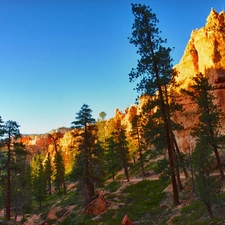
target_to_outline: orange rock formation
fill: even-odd
[[[225,115],[225,42],[225,12],[218,13],[212,8],[207,20],[205,26],[200,29],[195,29],[192,33],[189,41],[179,64],[173,67],[177,74],[176,80],[180,83],[180,88],[188,89],[191,82],[191,78],[197,74],[201,73],[208,77],[210,82],[215,88],[214,94],[216,98],[216,102],[222,109]],[[182,151],[187,152],[192,148],[194,141],[190,135],[190,129],[197,122],[196,109],[195,104],[185,97],[180,95],[178,95],[176,101],[182,105],[183,105],[184,111],[180,114],[176,116],[176,122],[180,123],[184,126],[184,130],[176,135],[178,139],[179,145]],[[225,127],[225,117],[221,119],[222,127],[221,132],[224,133]]]

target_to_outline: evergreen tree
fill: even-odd
[[[19,213],[23,215],[26,213],[30,213],[32,208],[31,207],[32,197],[31,176],[31,171],[29,163],[27,159],[28,153],[26,149],[24,144],[18,142],[14,144],[14,148],[12,154],[13,159],[11,163],[11,200],[12,198],[11,205],[12,209],[13,207],[15,222]]]
[[[208,78],[202,74],[198,74],[192,78],[193,82],[194,83],[190,86],[190,90],[181,90],[186,94],[197,104],[197,113],[199,117],[199,121],[192,130],[191,135],[196,138],[196,145],[193,153],[192,154],[192,166],[194,169],[194,189],[195,193],[199,198],[205,205],[208,212],[211,218],[213,218],[212,205],[213,202],[217,197],[221,187],[219,182],[211,174],[213,171],[212,164],[213,166],[213,160],[212,153],[214,152],[217,162],[218,167],[220,172],[221,178],[224,178],[224,174],[223,169],[218,151],[219,146],[221,145],[225,138],[223,135],[219,135],[220,121],[221,116],[222,112],[218,106],[214,104],[215,98],[213,94],[214,87],[209,83]]]
[[[169,160],[169,164],[171,172],[171,178],[173,190],[173,199],[174,205],[179,205],[179,199],[178,190],[175,173],[174,153],[173,153],[171,132],[172,128],[171,123],[171,113],[173,113],[169,110],[168,93],[168,86],[170,81],[171,81],[173,69],[172,66],[172,60],[170,56],[171,49],[161,46],[167,42],[161,38],[159,30],[156,25],[157,25],[158,21],[156,16],[149,7],[139,4],[132,4],[132,9],[135,19],[133,26],[132,38],[130,38],[130,43],[135,45],[138,49],[138,54],[142,57],[138,61],[137,68],[132,70],[129,75],[130,81],[140,80],[136,89],[143,94],[153,96],[158,104],[157,107],[159,108],[165,136],[165,142],[168,152]]]
[[[127,181],[130,181],[129,177],[128,168],[128,158],[129,154],[128,147],[128,142],[127,140],[125,127],[122,125],[120,120],[118,120],[115,125],[114,130],[112,134],[115,143],[116,151],[118,151],[120,156],[119,159],[121,159],[122,166],[124,170],[124,171]]]
[[[212,203],[217,199],[221,189],[221,182],[215,179],[217,178],[210,175],[213,171],[212,167],[214,158],[212,156],[212,149],[207,140],[204,136],[202,136],[198,138],[194,151],[192,154],[192,160],[194,171],[194,186],[195,194],[204,204],[210,217],[213,218]]]
[[[49,136],[52,140],[55,152],[55,158],[54,162],[55,172],[55,179],[57,188],[60,196],[61,196],[61,187],[63,187],[64,193],[65,196],[66,194],[65,176],[65,167],[63,157],[61,151],[59,151],[58,146],[58,144],[59,138],[63,136],[63,134],[59,132],[51,134],[49,134]]]
[[[81,108],[81,110],[77,113],[76,120],[72,122],[72,128],[80,129],[78,132],[74,132],[74,136],[75,136],[78,143],[78,154],[76,155],[74,171],[79,180],[79,183],[84,195],[85,199],[85,205],[89,202],[94,195],[94,186],[97,181],[95,172],[100,170],[96,170],[96,166],[99,166],[98,157],[100,156],[96,155],[97,133],[97,128],[95,120],[92,116],[92,111],[86,103]]]
[[[143,129],[143,124],[141,122],[141,115],[135,115],[132,121],[132,131],[131,135],[136,139],[137,143],[138,150],[139,154],[139,157],[141,165],[142,174],[143,178],[145,176],[144,163],[143,151],[144,145],[143,141],[143,137],[142,133],[143,133],[142,127]]]
[[[33,193],[35,198],[38,202],[39,204],[39,208],[42,209],[42,204],[45,199],[47,196],[47,179],[43,164],[44,157],[43,155],[39,153],[33,157]]]
[[[215,155],[217,162],[218,167],[220,172],[221,178],[224,178],[224,173],[219,154],[218,150],[221,143],[225,140],[225,136],[219,134],[219,128],[221,127],[220,123],[220,119],[222,115],[221,109],[214,103],[215,99],[213,92],[214,88],[211,84],[209,84],[208,78],[204,76],[200,73],[193,77],[192,79],[194,83],[190,86],[191,90],[187,91],[188,90],[183,90],[183,92],[190,96],[192,100],[196,103],[198,108],[197,113],[199,117],[199,122],[194,128],[191,135],[197,138],[204,137],[207,141]]]
[[[64,195],[66,195],[66,191],[65,178],[65,166],[63,158],[61,151],[62,150],[58,150],[55,154],[54,164],[55,168],[55,179],[57,186],[58,184],[58,190],[61,197],[61,190],[60,192],[61,187],[63,187],[64,193]]]
[[[49,195],[53,194],[52,193],[52,178],[53,172],[51,159],[49,151],[47,154],[47,158],[45,162],[44,169],[45,167],[45,172],[47,179],[48,187]]]
[[[107,173],[111,173],[112,174],[112,178],[113,180],[115,179],[115,175],[117,171],[118,171],[122,168],[121,165],[121,161],[117,159],[120,159],[120,155],[118,149],[117,151],[116,143],[114,139],[113,133],[112,132],[112,136],[107,139],[106,140],[106,154],[105,152],[106,169]]]
[[[10,220],[11,214],[11,169],[12,153],[14,144],[17,138],[20,137],[19,124],[15,121],[7,120],[2,127],[1,132],[2,136],[1,143],[2,141],[3,150],[7,152],[6,155],[7,155],[6,170],[6,192],[7,190],[6,199],[6,219],[9,220]]]

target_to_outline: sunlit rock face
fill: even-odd
[[[208,77],[211,84],[216,88],[214,92],[216,98],[216,102],[222,109],[225,115],[225,12],[218,13],[213,9],[212,9],[207,19],[205,27],[193,31],[182,58],[179,64],[173,67],[177,74],[176,80],[180,83],[180,88],[188,89],[191,82],[191,78],[197,74],[201,73]],[[186,97],[182,96],[178,96],[176,99],[177,102],[183,105],[184,111],[176,116],[175,120],[184,126],[184,131],[177,134],[179,144],[182,151],[186,152],[190,150],[193,146],[194,141],[190,135],[190,128],[197,124],[196,105]],[[224,134],[225,124],[225,118],[223,117],[221,121],[222,126],[221,130]]]
[[[65,128],[58,128],[60,129],[50,131],[50,132],[46,134],[36,135],[25,135],[20,138],[20,141],[24,144],[31,155],[38,154],[36,153],[44,152],[47,158],[47,153],[49,153],[53,161],[55,155],[55,151],[54,144],[52,140],[49,136],[49,133],[53,135],[57,133],[61,133],[60,134],[57,139],[57,148],[62,151],[63,156],[65,163],[66,167],[70,161],[71,153],[71,145],[72,147],[74,140],[72,132],[71,134],[71,129]]]
[[[175,70],[177,73],[177,78],[176,80],[180,83],[182,88],[187,88],[191,82],[190,78],[196,74],[200,73],[204,74],[210,78],[210,80],[213,84],[217,84],[225,82],[225,50],[224,46],[225,40],[225,15],[224,11],[218,14],[214,9],[212,9],[207,19],[205,27],[192,31],[190,39],[185,50],[182,58],[179,64],[175,66]]]

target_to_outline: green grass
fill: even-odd
[[[172,221],[174,225],[201,225],[216,224],[220,221],[222,221],[222,219],[218,218],[216,218],[212,220],[209,218],[204,205],[202,202],[195,200],[193,201],[192,201],[190,205],[186,206],[181,209],[180,214],[179,216],[174,217]]]
[[[158,180],[151,181],[147,180],[142,181],[128,186],[123,190],[121,195],[116,197],[121,200],[122,206],[117,210],[109,209],[104,213],[102,215],[98,221],[98,224],[105,225],[110,225],[121,224],[123,217],[127,214],[132,221],[142,221],[141,225],[142,224],[152,224],[152,218],[159,218],[163,210],[159,207],[162,200],[166,195],[162,192],[167,185]]]
[[[117,191],[121,184],[119,181],[114,180],[114,181],[111,182],[105,186],[105,189],[110,192],[114,192]]]

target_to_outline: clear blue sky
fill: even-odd
[[[132,67],[136,67],[137,56],[135,47],[130,44],[127,38],[131,36],[131,29],[134,19],[131,9],[131,3],[142,3],[150,6],[159,19],[159,26],[163,37],[168,39],[168,45],[175,48],[172,54],[175,64],[179,62],[190,36],[192,30],[204,26],[207,17],[212,7],[221,12],[224,4],[219,0],[191,0],[187,1],[165,0],[142,0],[138,1],[122,0],[11,0],[5,1],[0,0],[0,115],[4,121],[9,120],[16,120],[21,126],[21,133],[45,133],[62,126],[69,127],[83,104],[88,104],[93,111],[93,117],[97,119],[100,112],[105,111],[108,118],[113,117],[116,107],[123,111],[134,102],[137,94],[133,89],[136,85],[129,82],[128,75]]]

